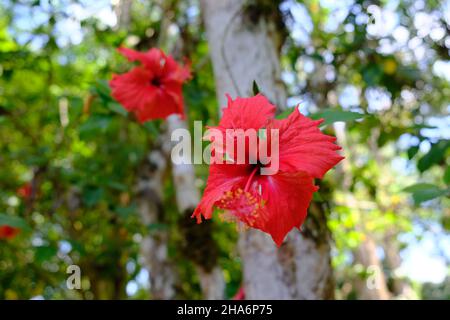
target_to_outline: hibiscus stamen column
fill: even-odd
[[[249,190],[250,185],[253,180],[253,179],[259,168],[256,165],[249,177],[244,188],[244,190],[245,192]]]
[[[277,28],[278,11],[277,2],[263,1],[255,6],[253,1],[239,0],[202,0],[201,4],[214,71],[218,97],[221,106],[226,106],[225,94],[228,93],[232,96],[251,96],[253,80],[257,82],[261,92],[280,108],[286,104],[286,94],[280,76],[280,65],[278,53],[280,33]],[[333,297],[333,283],[330,254],[329,236],[325,216],[318,205],[312,204],[305,232],[294,230],[288,234],[287,240],[278,249],[269,236],[258,230],[250,229],[240,234],[239,249],[243,262],[243,272],[245,296],[248,299],[328,299]]]

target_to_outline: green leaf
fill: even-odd
[[[260,90],[258,85],[254,79],[252,86],[253,94],[254,95],[258,95],[256,94],[260,93]]]
[[[154,121],[148,121],[144,123],[143,124],[143,125],[146,129],[152,136],[157,137],[160,133],[159,129],[158,128],[158,122]]]
[[[40,246],[35,249],[35,258],[38,263],[41,263],[49,260],[55,256],[57,252],[57,248],[53,246]]]
[[[441,141],[437,143],[432,145],[428,153],[423,156],[418,162],[417,166],[420,172],[423,172],[427,170],[432,166],[435,164],[441,163],[444,159],[447,148],[450,146],[450,141],[441,140]]]
[[[409,186],[403,189],[404,192],[409,192],[411,193],[420,191],[425,190],[437,187],[433,184],[427,183],[418,183]]]
[[[107,115],[92,115],[87,121],[80,125],[79,129],[80,139],[86,139],[95,136],[100,133],[105,133],[111,124],[114,117]]]
[[[126,191],[128,190],[128,186],[125,184],[121,183],[117,181],[109,181],[107,184],[110,188],[121,191]]]
[[[131,216],[135,214],[137,209],[135,205],[130,205],[132,206],[120,207],[115,208],[114,212],[118,214],[121,218],[126,219]]]
[[[147,227],[148,231],[151,233],[159,231],[167,230],[169,228],[168,224],[164,223],[150,223],[152,224],[148,224]]]
[[[113,101],[114,102],[111,102],[107,103],[107,107],[112,111],[125,117],[129,114],[128,113],[127,110],[118,103]]]
[[[72,246],[72,250],[76,251],[77,252],[82,256],[86,255],[86,251],[85,246],[82,242],[76,240],[70,239],[72,240],[68,240],[71,246]]]
[[[346,111],[338,109],[326,109],[324,110],[311,115],[312,120],[313,119],[324,119],[323,125],[328,125],[333,123],[342,121],[343,122],[348,122],[363,118],[366,115],[355,112],[347,111]]]
[[[443,196],[449,193],[450,189],[442,189],[434,184],[424,183],[418,183],[405,188],[403,191],[411,193],[414,200],[415,206],[425,201],[431,200],[438,197]]]
[[[383,75],[383,71],[380,65],[376,64],[369,64],[362,69],[362,75],[364,80],[368,86],[375,86],[379,84]]]
[[[415,124],[411,127],[414,129],[436,129],[436,127],[435,126],[431,126],[424,124]]]
[[[27,231],[31,230],[30,226],[28,224],[23,218],[15,216],[12,216],[4,214],[0,214],[0,225],[7,225],[13,227],[23,229],[21,230]]]
[[[408,158],[410,160],[416,155],[419,150],[419,146],[413,146],[409,148],[407,152]]]
[[[111,92],[108,82],[109,81],[104,80],[100,80],[95,83],[94,90],[102,99],[107,101],[112,99],[110,94]]]
[[[444,174],[444,178],[443,178],[445,183],[448,185],[450,184],[450,166],[447,166],[447,167]]]
[[[83,202],[87,205],[85,206],[91,207],[95,205],[100,201],[103,196],[103,189],[95,187],[87,187],[87,188],[83,190]]]
[[[319,194],[321,193],[315,192],[313,194],[313,201],[319,202],[323,202],[324,200],[322,196]]]

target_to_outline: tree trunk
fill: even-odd
[[[395,230],[387,230],[384,240],[383,245],[385,255],[385,259],[386,265],[390,272],[392,281],[392,291],[396,298],[403,299],[418,299],[418,297],[413,289],[407,279],[398,274],[398,270],[401,265],[401,261],[399,245],[396,238],[396,234]]]
[[[225,284],[223,274],[218,262],[218,250],[210,226],[200,230],[200,228],[191,217],[192,214],[200,200],[200,194],[196,184],[196,180],[192,159],[188,158],[188,154],[182,154],[186,158],[181,164],[171,161],[172,165],[172,172],[173,184],[175,189],[177,205],[179,211],[182,215],[181,225],[185,240],[185,248],[181,248],[185,254],[195,265],[199,279],[204,299],[223,299],[225,290]],[[168,129],[167,130],[170,134],[178,129],[187,129],[186,122],[177,115],[172,115],[167,118]],[[187,242],[190,241],[199,242],[198,245]],[[166,151],[170,158],[170,150],[166,150]]]
[[[167,127],[160,138],[155,149],[150,152],[141,170],[142,174],[138,186],[138,202],[141,219],[146,226],[164,223],[163,192],[163,174],[168,164],[167,160],[170,156],[171,149],[170,136],[174,129],[187,128],[185,121],[175,114],[167,118]],[[154,299],[170,299],[175,298],[176,269],[168,257],[168,235],[164,228],[160,228],[153,231],[142,240],[141,247],[141,253],[144,264],[149,273],[150,289],[151,294]],[[218,250],[210,232],[206,234],[203,232],[203,240],[210,250],[201,249],[200,254],[198,249],[189,248],[190,256],[198,256],[205,253],[206,258],[193,260],[198,274],[204,298],[209,299],[223,299],[225,284],[222,271],[217,264],[217,255],[210,251]],[[196,224],[190,217],[200,199],[199,191],[195,185],[195,178],[194,167],[190,164],[180,165],[172,162],[172,174],[178,210],[181,214],[182,226],[186,225],[186,221]],[[120,0],[115,8],[118,21],[118,28],[126,29],[131,21],[132,0]],[[161,22],[162,28],[158,40],[158,48],[166,43],[167,27],[170,21],[167,17],[169,12],[176,5],[176,1],[158,4],[163,8],[165,14]],[[196,239],[195,233],[190,232],[191,228],[187,228],[187,236]]]
[[[356,287],[358,294],[358,298],[362,300],[386,300],[390,298],[390,294],[387,288],[386,281],[381,262],[377,255],[375,242],[369,235],[365,235],[365,239],[356,250],[354,254],[355,264],[360,264],[363,268],[363,275],[358,276],[356,283]]]
[[[200,199],[200,194],[195,182],[196,178],[194,168],[189,159],[185,159],[184,164],[178,164],[171,161],[172,169],[172,176],[178,210],[181,215],[180,220],[181,231],[183,234],[184,242],[180,249],[185,257],[194,263],[200,283],[201,290],[205,299],[223,299],[225,290],[225,283],[222,270],[218,264],[218,250],[217,245],[212,236],[212,232],[211,225],[201,231],[191,216],[197,205]],[[183,39],[179,38],[174,42],[169,42],[168,27],[171,22],[171,18],[179,5],[179,1],[161,1],[159,4],[163,10],[164,14],[161,20],[161,26],[157,44],[158,47],[165,47],[170,54],[179,60],[183,59],[184,44]],[[170,141],[171,135],[174,130],[182,128],[187,129],[188,127],[185,120],[176,115],[171,115],[166,119],[167,127],[165,133],[167,141]],[[166,157],[171,159],[171,148],[174,144],[168,144],[169,147],[164,150]],[[191,243],[197,243],[200,245],[194,245]]]
[[[168,235],[165,228],[156,228],[144,237],[141,243],[141,253],[145,267],[149,273],[150,292],[153,299],[171,299],[175,297],[175,269],[169,260],[167,243],[168,241]],[[161,224],[164,220],[164,212],[162,198],[163,175],[167,165],[166,159],[161,149],[157,147],[150,152],[146,161],[141,168],[141,176],[138,185],[138,208],[143,224],[148,227],[154,225]]]
[[[262,93],[280,108],[284,108],[286,101],[286,92],[280,77],[280,65],[278,49],[280,45],[280,37],[276,22],[279,7],[269,1],[264,1],[265,10],[244,0],[217,0],[213,1],[203,0],[201,4],[214,71],[218,97],[221,107],[226,105],[225,94],[244,96],[252,96],[252,82],[256,81]],[[246,299],[333,299],[333,281],[330,256],[329,233],[324,212],[321,206],[314,204],[311,209],[302,233],[294,229],[283,244],[278,250],[268,235],[253,229],[242,232],[239,242],[239,249],[243,262],[243,274]]]
[[[117,18],[117,25],[119,29],[123,29],[126,30],[129,28],[131,20],[131,14],[132,4],[133,0],[119,0],[114,7],[115,14]]]

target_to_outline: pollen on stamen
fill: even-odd
[[[227,222],[236,222],[237,229],[240,231],[247,229],[249,227],[254,227],[257,222],[262,218],[261,210],[264,206],[263,200],[256,197],[252,194],[240,188],[233,191],[227,191],[217,203],[217,207],[224,210],[219,215],[220,219]]]

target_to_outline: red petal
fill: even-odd
[[[288,232],[289,232],[295,227],[299,228],[305,219],[310,202],[313,194],[318,188],[313,185],[313,178],[303,172],[295,173],[281,173],[270,176],[260,176],[255,179],[248,191],[243,190],[241,186],[233,185],[233,189],[225,192],[215,204],[219,208],[225,211],[221,216],[230,221],[239,221],[250,227],[258,229],[271,235],[275,243],[280,246]]]
[[[17,190],[17,194],[23,198],[26,199],[30,197],[31,197],[32,193],[32,185],[29,183],[27,183],[25,184]]]
[[[244,288],[242,285],[237,292],[233,297],[232,300],[245,300],[245,293]]]
[[[210,166],[209,175],[202,199],[191,217],[196,217],[200,224],[202,216],[206,219],[212,218],[213,207],[217,201],[219,201],[226,192],[234,189],[239,186],[243,187],[246,181],[248,174],[247,166],[228,164],[211,164]]]
[[[242,98],[238,97],[233,101],[230,96],[227,95],[228,101],[228,105],[223,111],[223,115],[219,125],[224,128],[228,128],[241,129],[245,130],[250,128],[257,129],[264,127],[267,124],[268,120],[273,118],[275,113],[275,106],[270,103],[267,98],[260,94],[257,95],[249,98]]]
[[[117,50],[126,57],[130,61],[139,61],[150,71],[155,75],[162,78],[161,82],[168,84],[172,83],[181,84],[191,77],[190,68],[190,63],[183,66],[179,65],[170,55],[167,57],[161,49],[153,48],[144,53],[127,48],[122,47]]]
[[[341,148],[334,143],[336,138],[322,133],[318,127],[322,120],[314,121],[304,116],[298,110],[294,110],[287,119],[281,120],[273,120],[269,127],[279,129],[279,157],[280,163],[279,170],[291,172],[302,171],[306,172],[314,178],[322,178],[324,174],[344,158],[337,153]]]
[[[141,123],[153,119],[163,119],[170,115],[175,113],[183,115],[183,109],[182,84],[190,75],[189,66],[180,67],[171,56],[166,56],[160,49],[151,49],[144,53],[125,48],[119,48],[118,50],[131,61],[140,61],[144,66],[134,68],[130,72],[120,75],[114,75],[110,83],[112,90],[112,96],[129,111],[135,112],[138,119]],[[152,81],[157,79],[160,85],[153,85]]]
[[[163,81],[166,85],[173,83],[177,84],[181,84],[187,80],[191,78],[190,65],[191,64],[187,64],[183,66],[179,65],[171,56],[167,56],[166,61],[163,67],[162,73],[164,76]]]
[[[142,123],[149,120],[158,119],[163,119],[167,118],[170,114],[179,114],[183,115],[183,103],[181,97],[175,97],[167,92],[161,89],[155,89],[157,92],[155,97],[152,101],[152,103],[147,105],[143,108],[135,110],[138,121]]]
[[[264,218],[265,220],[264,224],[256,228],[270,234],[277,246],[280,246],[288,232],[289,232],[295,227],[299,229],[307,215],[307,209],[312,199],[313,193],[319,189],[314,185],[312,177],[303,172],[289,173],[280,173],[269,176],[260,176],[252,185],[254,192],[258,192],[260,187],[262,198],[266,201],[265,206],[266,214]]]
[[[143,109],[154,101],[158,90],[149,83],[152,76],[152,73],[146,69],[141,67],[135,67],[129,72],[119,75],[113,75],[113,79],[110,82],[110,86],[112,90],[112,96],[129,111],[133,111],[137,109]]]
[[[153,72],[157,74],[158,71],[161,70],[164,64],[166,57],[163,51],[159,49],[153,48],[145,52],[140,52],[128,48],[122,47],[118,49],[121,54],[125,56],[130,62],[137,61],[141,62],[144,66]]]
[[[18,228],[12,227],[8,225],[2,225],[4,226],[0,226],[0,239],[10,239],[14,238],[17,234],[19,234],[21,230]]]

